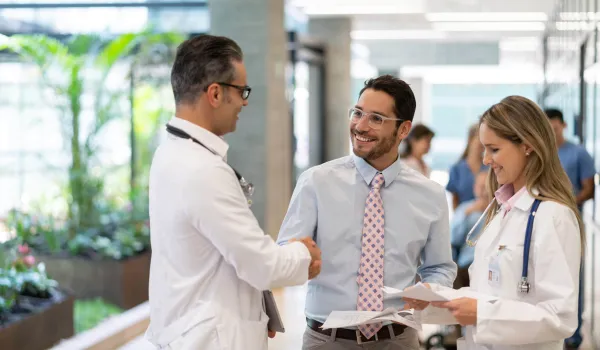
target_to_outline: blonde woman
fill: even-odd
[[[563,350],[563,340],[570,336],[577,327],[577,308],[579,269],[584,239],[583,227],[568,178],[560,163],[551,126],[543,112],[534,102],[520,96],[509,96],[486,111],[480,119],[480,140],[484,147],[484,163],[492,168],[488,176],[488,190],[492,201],[487,210],[486,227],[478,237],[467,237],[467,242],[476,243],[474,260],[469,270],[470,290],[493,297],[491,301],[463,298],[433,305],[451,311],[456,320],[467,329],[462,349],[506,350],[510,349]],[[531,233],[528,253],[526,235],[527,230]],[[531,230],[526,229],[530,221]]]

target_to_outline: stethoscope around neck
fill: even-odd
[[[184,131],[169,124],[167,124],[166,127],[167,132],[177,137],[191,140],[195,143],[203,147],[212,153],[216,155],[218,154],[215,151],[205,145],[201,142]],[[243,176],[234,168],[230,166],[234,172],[239,182],[245,196],[247,200],[249,207],[252,203],[251,197],[254,192],[254,188],[253,184],[245,180]]]
[[[525,232],[524,247],[521,279],[518,284],[517,288],[518,292],[525,293],[529,293],[531,285],[528,280],[528,267],[530,247],[534,221],[537,210],[541,202],[539,199],[535,199],[532,205]],[[496,199],[494,198],[487,207],[484,212],[469,232],[466,238],[466,244],[473,248],[476,245],[478,238],[473,242],[470,238],[471,236],[481,221],[486,215],[489,210]],[[481,231],[482,233],[487,227]]]

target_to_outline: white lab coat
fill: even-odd
[[[279,246],[261,230],[249,207],[235,174],[225,161],[227,148],[225,141],[210,132],[182,119],[173,118],[169,123],[194,137],[217,153],[216,155],[192,141],[169,135],[156,151],[150,173],[150,219],[152,254],[149,291],[151,312],[150,323],[146,336],[157,348],[170,349],[267,350],[267,317],[263,310],[262,290],[306,283],[311,258],[308,249],[300,242]]]
[[[476,245],[475,258],[469,270],[471,289],[477,292],[498,297],[495,302],[477,301],[477,326],[468,326],[463,349],[494,350],[520,349],[525,350],[563,350],[563,341],[572,335],[577,326],[578,281],[581,257],[580,237],[577,219],[573,212],[565,206],[551,201],[542,201],[536,214],[533,229],[528,272],[531,289],[527,295],[516,290],[522,274],[523,248],[527,221],[534,198],[526,191],[515,203],[514,207],[504,216],[504,208],[499,212],[481,235]],[[489,282],[490,259],[497,253],[500,273],[500,283]],[[499,255],[499,246],[505,247]]]

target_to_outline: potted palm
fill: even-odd
[[[38,213],[11,212],[7,220],[8,226],[15,232],[20,243],[27,243],[40,253],[40,259],[45,262],[48,273],[64,287],[72,291],[78,298],[101,297],[123,308],[129,308],[147,300],[150,251],[147,211],[136,209],[133,204],[140,201],[135,195],[144,195],[133,182],[129,202],[122,204],[107,199],[104,178],[106,172],[98,172],[102,167],[97,155],[101,147],[101,133],[112,123],[131,117],[133,94],[127,75],[111,87],[108,83],[118,69],[131,72],[141,56],[150,52],[158,45],[171,48],[183,39],[178,35],[144,32],[135,34],[125,34],[109,40],[91,36],[76,36],[64,41],[43,35],[30,35],[0,36],[0,49],[8,50],[39,67],[41,81],[47,88],[48,100],[61,114],[61,133],[70,158],[65,189],[66,211],[63,216],[57,218]]]

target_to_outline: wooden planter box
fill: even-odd
[[[70,291],[78,299],[94,298],[99,297],[124,309],[129,309],[148,300],[148,290],[150,263],[150,251],[122,261],[112,260],[93,260],[74,257],[39,256],[39,260],[45,262],[48,276],[58,282],[61,287]]]
[[[74,297],[61,293],[54,300],[54,302],[41,307],[39,311],[35,313],[24,315],[24,318],[4,326],[0,326],[0,349],[16,349],[39,350],[49,349],[64,339],[71,338],[74,334],[74,322],[73,317]]]

